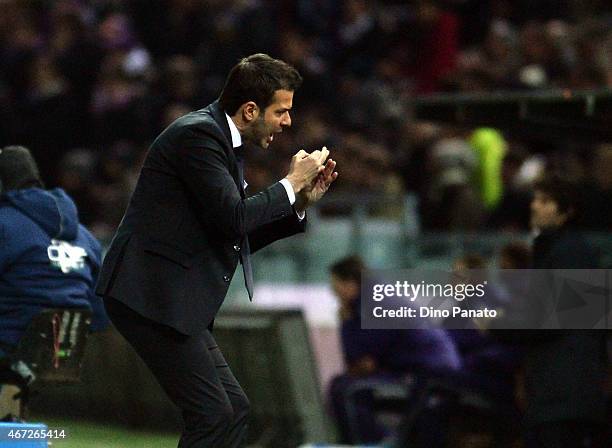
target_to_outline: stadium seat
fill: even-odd
[[[449,416],[454,422],[452,433],[456,436],[463,433],[477,432],[490,434],[497,447],[510,446],[513,436],[513,432],[518,424],[518,416],[512,404],[503,403],[469,386],[449,378],[421,377],[417,375],[409,375],[396,381],[372,379],[357,381],[347,389],[345,399],[351,438],[356,443],[363,444],[357,404],[367,396],[367,401],[372,408],[372,413],[377,422],[389,436],[383,443],[390,443],[394,446],[423,446],[411,439],[421,416],[434,404],[444,402],[450,405]],[[469,425],[471,415],[478,423],[474,429]],[[451,431],[450,425],[445,430]]]
[[[419,423],[419,417],[431,407],[445,402],[450,405],[449,416],[455,428],[447,427],[448,436],[455,440],[460,434],[474,432],[490,434],[494,447],[511,447],[518,432],[520,417],[513,403],[504,403],[460,381],[456,381],[451,378],[428,378],[424,385],[416,395],[400,427],[397,437],[396,446],[410,445],[411,436]]]
[[[393,434],[396,430],[411,402],[416,400],[415,378],[409,374],[404,377],[395,380],[385,379],[365,379],[356,381],[347,388],[344,399],[346,404],[348,423],[352,440],[357,443],[364,443],[361,432],[361,426],[359,418],[358,403],[366,396],[373,410],[373,415],[377,423],[386,430],[389,434]]]

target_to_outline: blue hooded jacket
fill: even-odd
[[[95,238],[79,223],[75,204],[62,189],[47,190],[31,188],[20,190],[11,190],[0,196],[0,354],[16,345],[31,321],[42,309],[57,307],[84,307],[93,309],[92,331],[104,330],[109,324],[101,301],[93,291],[101,261],[101,248]]]

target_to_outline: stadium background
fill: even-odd
[[[460,254],[475,252],[487,257],[493,266],[500,247],[509,241],[529,241],[529,188],[541,174],[557,171],[578,184],[584,210],[581,223],[602,250],[607,267],[612,266],[609,207],[612,188],[612,139],[610,135],[612,72],[612,10],[604,0],[564,0],[332,1],[107,0],[37,1],[0,0],[0,143],[28,145],[39,161],[48,187],[62,186],[76,201],[81,219],[101,241],[108,242],[124,211],[149,143],[172,120],[215,99],[229,69],[242,56],[261,51],[295,64],[305,78],[303,88],[296,94],[292,128],[278,139],[270,150],[248,153],[246,176],[251,194],[284,176],[291,155],[303,147],[308,151],[328,145],[341,173],[325,201],[308,215],[312,224],[306,235],[278,243],[255,256],[256,308],[299,307],[303,311],[313,352],[303,354],[313,369],[305,374],[321,397],[330,376],[343,370],[336,335],[336,304],[327,285],[329,264],[342,255],[359,252],[371,267],[449,266]],[[133,368],[134,362],[116,335],[109,341],[92,338],[83,385],[44,394],[33,404],[44,417],[55,416],[64,426],[78,417],[117,425],[110,433],[123,431],[122,427],[176,430],[176,417],[138,366],[129,383],[122,368]],[[537,98],[547,111],[562,110],[555,120],[523,120],[504,109],[503,103],[518,98]],[[488,100],[487,116],[467,120],[460,109],[444,112],[470,100]],[[248,306],[239,271],[231,285],[226,306]],[[96,429],[84,430],[91,442]],[[595,104],[595,112],[588,116],[588,104]]]

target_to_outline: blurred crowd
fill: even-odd
[[[428,0],[400,1],[330,0],[277,2],[269,0],[29,0],[0,0],[0,143],[30,146],[41,166],[48,186],[62,186],[78,203],[81,220],[101,238],[110,236],[121,218],[148,146],[163,128],[186,112],[203,107],[218,96],[228,70],[243,56],[263,51],[297,66],[306,82],[296,96],[292,128],[275,143],[271,152],[252,151],[245,172],[252,193],[285,175],[292,153],[329,146],[342,174],[334,187],[337,195],[356,191],[398,198],[409,192],[417,198],[421,227],[426,230],[527,229],[529,217],[529,186],[546,170],[557,169],[581,183],[588,213],[585,223],[591,229],[610,228],[601,204],[609,203],[612,189],[612,154],[611,147],[518,140],[492,129],[459,129],[416,120],[408,105],[414,96],[448,92],[477,92],[555,88],[588,89],[612,87],[612,9],[602,0],[481,0]],[[401,212],[390,206],[373,212],[396,216]],[[326,213],[343,213],[341,207],[331,208]]]
[[[332,381],[329,392],[330,406],[343,443],[379,443],[394,447],[440,447],[445,446],[474,447],[574,448],[580,446],[594,448],[609,446],[610,396],[609,332],[589,326],[553,330],[534,316],[551,316],[536,309],[548,308],[545,289],[552,284],[551,270],[562,269],[593,271],[602,267],[600,250],[573,228],[580,197],[574,183],[558,175],[548,175],[534,183],[530,209],[530,220],[537,234],[530,245],[517,240],[501,247],[494,264],[477,252],[465,252],[453,261],[452,274],[445,282],[465,286],[488,285],[483,302],[455,294],[463,310],[496,309],[506,316],[499,319],[466,319],[459,314],[443,316],[433,325],[423,322],[423,307],[416,304],[414,316],[419,325],[400,329],[410,316],[400,324],[391,314],[375,323],[370,313],[377,317],[376,309],[396,312],[420,302],[440,308],[440,302],[430,301],[427,293],[415,293],[409,298],[393,292],[392,279],[370,271],[368,279],[361,278],[367,267],[360,257],[354,255],[340,259],[330,267],[331,285],[339,304],[340,335],[346,368],[345,372]],[[407,390],[400,425],[394,426],[381,416],[393,408],[383,397],[399,382],[400,389]],[[559,304],[578,296],[564,287],[556,293],[556,311],[561,311]],[[475,397],[491,402],[489,406],[464,406]],[[459,435],[450,428],[457,424],[457,416],[467,416]],[[497,279],[484,280],[488,268],[500,270]],[[376,286],[390,288],[392,293],[376,297]],[[380,300],[397,298],[393,306]],[[542,282],[535,279],[544,272],[547,278]],[[470,432],[468,420],[477,421]],[[490,185],[486,190],[490,196],[495,189]],[[572,308],[571,319],[576,317],[576,308]],[[384,320],[385,326],[374,326]]]

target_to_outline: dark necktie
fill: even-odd
[[[250,247],[248,237],[246,234],[239,248],[240,259],[243,269],[245,284],[250,300],[252,300],[253,294],[253,278],[252,267],[250,257]],[[233,149],[236,156],[239,176],[239,187],[242,191],[244,188],[244,167],[243,145]]]

